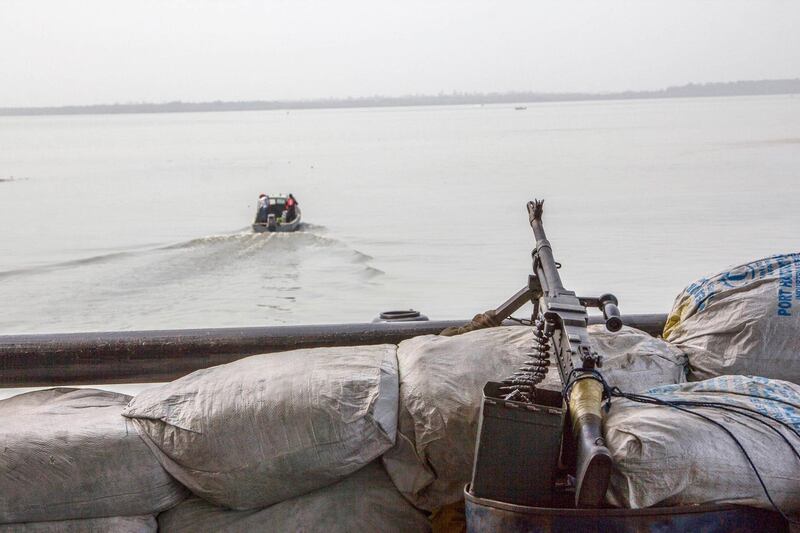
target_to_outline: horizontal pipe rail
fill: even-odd
[[[63,385],[158,382],[172,380],[199,369],[229,362],[249,355],[305,348],[366,345],[398,342],[418,335],[435,334],[448,327],[464,325],[468,320],[434,321],[257,327],[56,334],[0,335],[0,387],[25,387]],[[628,315],[622,318],[625,324],[655,335],[660,335],[667,315]],[[589,323],[602,323],[602,316],[592,316]]]

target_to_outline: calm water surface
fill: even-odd
[[[693,279],[734,263],[800,248],[800,96],[533,104],[518,112],[508,105],[143,115],[0,118],[0,333],[47,332],[370,321],[380,310],[414,307],[437,319],[465,318],[500,303],[526,283],[533,241],[524,205],[529,198],[546,197],[545,225],[567,286],[585,294],[616,292],[623,312],[667,312],[676,294]],[[299,199],[307,226],[297,234],[252,234],[249,229],[258,192],[293,192]]]

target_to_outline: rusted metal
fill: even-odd
[[[437,333],[447,327],[463,325],[467,320],[438,321],[282,326],[116,332],[96,332],[61,334],[0,335],[0,387],[23,387],[80,384],[142,383],[172,380],[198,369],[229,362],[249,355],[304,348],[395,343],[414,336]],[[629,315],[622,319],[627,324],[657,336],[662,330],[667,315]],[[602,316],[590,317],[590,323],[602,323]]]
[[[755,531],[767,531],[777,533],[789,533],[789,524],[778,514],[767,510],[731,505],[703,505],[672,507],[655,507],[640,509],[588,509],[532,507],[512,504],[476,497],[466,488],[465,493],[467,533],[503,533],[512,531],[530,533],[570,533],[575,532],[598,533],[612,532],[621,533],[674,533],[693,532],[716,533],[749,533]]]

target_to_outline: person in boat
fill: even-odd
[[[286,200],[285,204],[285,208],[287,212],[286,219],[287,223],[293,221],[296,217],[296,207],[298,203],[294,197],[293,194],[289,194]]]
[[[257,223],[266,223],[268,218],[269,198],[266,194],[262,193],[259,195],[256,222]]]

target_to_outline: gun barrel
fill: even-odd
[[[536,240],[536,257],[538,257],[538,269],[536,260],[534,263],[534,273],[540,268],[544,271],[542,277],[546,282],[547,286],[542,288],[553,294],[556,294],[564,289],[553,255],[552,248],[546,236],[541,218],[543,211],[543,206],[544,200],[535,200],[527,203],[530,223]]]

